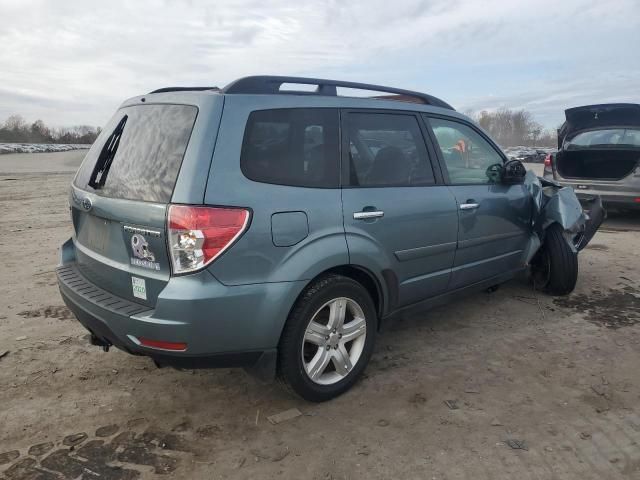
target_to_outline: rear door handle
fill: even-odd
[[[460,210],[471,210],[476,209],[480,206],[479,205],[478,203],[464,203],[459,205]]]
[[[380,218],[384,216],[384,211],[375,210],[373,211],[366,211],[354,212],[353,214],[353,218],[358,220],[367,219]]]

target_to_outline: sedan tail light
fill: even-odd
[[[168,219],[168,237],[170,254],[174,273],[179,274],[197,271],[208,265],[232,245],[245,231],[249,223],[250,213],[247,209],[233,208],[209,207],[184,205],[170,205]]]

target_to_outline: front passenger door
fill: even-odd
[[[487,168],[494,164],[503,164],[504,157],[473,125],[453,119],[431,116],[428,119],[446,180],[457,201],[459,220],[458,242],[449,289],[455,289],[524,267],[523,253],[531,232],[530,226],[532,203],[524,185],[506,185],[494,182],[487,173]]]

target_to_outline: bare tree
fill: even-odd
[[[11,115],[4,123],[0,123],[0,142],[17,143],[59,143],[82,144],[89,144],[93,143],[100,132],[100,128],[84,125],[54,129],[50,129],[43,121],[39,119],[29,125],[21,115]]]
[[[471,115],[480,126],[485,130],[501,145],[505,147],[514,146],[554,146],[556,142],[554,132],[545,131],[541,125],[533,119],[532,114],[525,110],[518,110],[514,111],[506,108],[501,108],[494,112],[484,110],[479,113]]]
[[[20,115],[15,114],[8,117],[4,124],[4,128],[15,131],[21,130],[26,127],[26,122],[24,118]]]

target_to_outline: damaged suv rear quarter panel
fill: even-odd
[[[238,285],[269,282],[299,282],[303,285],[321,273],[337,266],[349,264],[349,255],[344,233],[341,191],[337,184],[334,188],[304,187],[255,181],[247,177],[239,167],[239,153],[242,149],[245,130],[250,114],[254,111],[316,106],[335,110],[336,120],[338,115],[337,107],[345,103],[343,99],[309,97],[252,95],[240,96],[229,95],[226,100],[222,124],[211,167],[204,203],[210,205],[223,204],[240,207],[250,207],[252,211],[251,226],[234,246],[232,255],[223,255],[209,267],[209,271],[225,285]],[[276,246],[273,241],[273,228],[278,228],[273,223],[273,215],[304,211],[307,218],[306,235],[293,245],[285,248]]]

